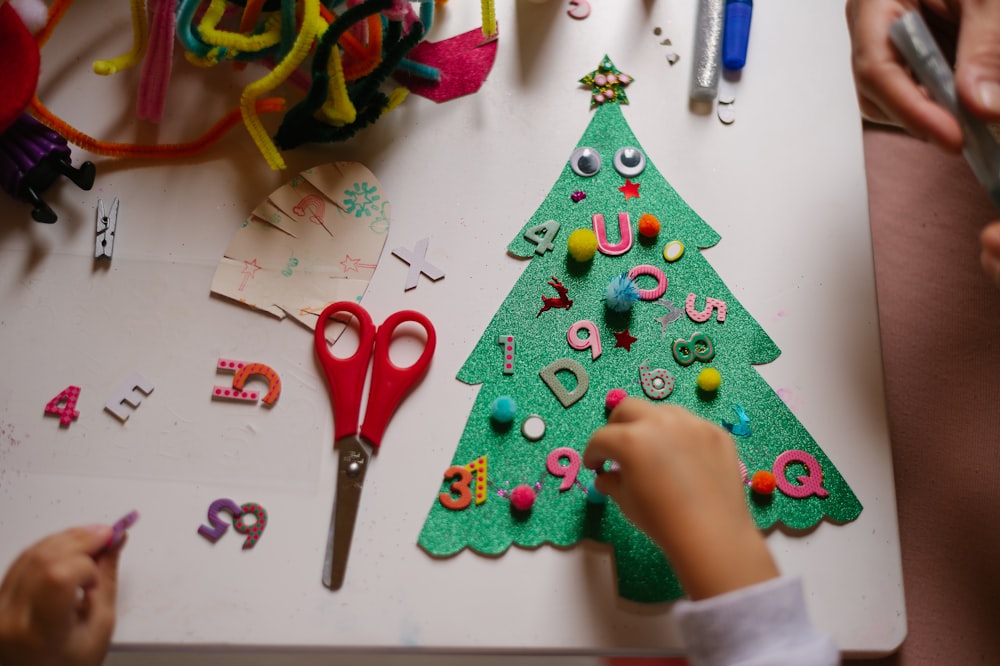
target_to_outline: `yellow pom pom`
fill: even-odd
[[[701,390],[709,392],[716,392],[721,385],[722,381],[721,374],[714,368],[704,368],[699,374],[697,378],[697,385]]]
[[[567,240],[567,246],[569,254],[575,260],[579,262],[587,262],[592,260],[597,250],[598,244],[596,234],[590,229],[577,229],[570,234]]]

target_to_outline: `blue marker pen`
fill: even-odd
[[[747,53],[753,5],[752,0],[726,0],[725,21],[723,45],[723,66],[730,70],[739,70],[744,67]]]

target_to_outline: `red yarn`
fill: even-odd
[[[37,42],[27,29],[14,9],[7,3],[1,3],[0,8],[0,64],[4,73],[0,78],[0,133],[6,130],[24,111],[33,97],[39,79],[40,63],[40,52]]]

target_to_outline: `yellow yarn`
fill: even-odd
[[[104,76],[113,74],[138,64],[144,56],[148,42],[148,26],[146,10],[143,0],[130,0],[133,31],[133,45],[130,51],[114,58],[94,61],[92,70],[97,74]]]
[[[588,262],[592,260],[597,250],[598,243],[596,234],[590,229],[580,228],[572,232],[567,239],[567,248],[571,257],[578,262]]]

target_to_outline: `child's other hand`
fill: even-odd
[[[10,567],[0,587],[0,664],[10,666],[55,664],[77,666],[100,665],[103,661],[114,629],[118,562],[122,544],[102,553],[113,532],[107,525],[74,528],[47,537],[25,550]]]
[[[692,600],[713,596],[778,576],[778,572],[763,539],[752,520],[746,506],[746,486],[742,483],[735,446],[727,432],[679,407],[670,405],[657,406],[643,400],[628,398],[612,411],[607,425],[594,433],[583,455],[586,468],[600,469],[608,459],[617,462],[617,470],[600,473],[595,482],[596,489],[612,498],[630,520],[651,537],[663,549]]]
[[[1000,287],[1000,221],[996,221],[985,227],[980,238],[982,247],[981,258],[982,267],[985,272],[994,282],[999,289]]]

